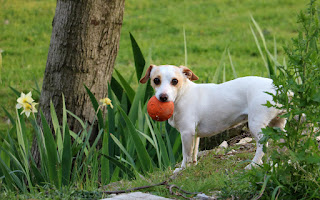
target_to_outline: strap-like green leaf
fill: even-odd
[[[44,116],[42,110],[41,113],[41,118],[43,130],[43,132],[45,140],[46,152],[47,150],[48,165],[47,163],[50,181],[52,183],[57,187],[60,188],[57,174],[58,168],[57,149],[52,133],[48,124]]]
[[[141,77],[144,69],[145,64],[145,60],[140,48],[135,39],[131,33],[129,33],[130,35],[131,42],[132,48],[134,59],[136,71],[137,78],[139,81]]]
[[[65,131],[63,144],[62,163],[62,185],[64,186],[69,184],[71,171],[72,161],[72,157],[71,142],[71,138],[68,126],[66,126]]]
[[[102,113],[100,109],[98,112],[99,104],[95,97],[92,93],[87,87],[87,86],[84,85],[85,88],[89,96],[95,111],[96,113],[98,110],[97,117],[98,117],[99,129],[103,129],[104,127],[104,123]]]
[[[115,68],[114,72],[115,70],[117,77],[118,77],[121,84],[129,99],[131,103],[132,103],[135,96],[135,92],[130,85],[121,74],[122,73],[118,72]]]
[[[123,172],[129,176],[129,178],[135,178],[135,174],[134,173],[131,169],[127,167],[116,159],[107,155],[102,154],[102,156],[106,157],[108,159],[114,164],[120,168]]]
[[[146,172],[153,171],[153,167],[152,164],[151,159],[140,138],[133,124],[130,120],[126,114],[120,106],[118,106],[118,110],[119,109],[121,114],[125,121],[130,134],[132,138],[133,143],[136,149],[139,161],[141,164],[143,171]]]

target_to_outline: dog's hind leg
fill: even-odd
[[[266,127],[267,125],[268,124],[258,123],[253,121],[253,123],[251,120],[251,124],[249,121],[249,128],[251,132],[251,133],[254,138],[256,142],[256,151],[255,155],[250,164],[245,167],[245,169],[250,169],[254,166],[262,164],[262,158],[264,154],[263,149],[263,143],[262,145],[259,141],[263,136],[262,132],[261,134],[261,129]]]

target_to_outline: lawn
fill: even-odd
[[[228,47],[238,76],[254,75],[266,76],[267,74],[250,29],[251,20],[249,15],[252,15],[262,28],[269,48],[273,49],[275,37],[280,59],[283,54],[282,46],[289,42],[289,38],[296,34],[296,16],[299,11],[304,8],[308,1],[298,0],[281,0],[257,1],[251,0],[231,1],[220,0],[210,1],[205,0],[193,1],[189,0],[181,1],[164,0],[160,1],[150,0],[126,1],[124,20],[121,34],[120,47],[115,67],[122,72],[125,77],[129,77],[134,71],[133,60],[130,43],[129,32],[133,34],[145,55],[151,54],[151,62],[158,65],[165,64],[184,65],[185,61],[183,29],[185,29],[187,44],[187,65],[200,77],[200,81],[211,81],[217,66],[221,63],[225,63],[227,75],[227,79],[232,78],[229,60],[228,56],[222,57],[223,51]],[[51,33],[51,24],[55,11],[56,0],[29,0],[25,1],[19,0],[0,0],[0,49],[2,50],[3,64],[0,68],[0,105],[5,107],[10,113],[14,113],[14,108],[16,99],[9,86],[21,91],[27,92],[36,87],[35,81],[41,86],[49,45]],[[5,132],[8,126],[4,111],[0,108],[0,131]],[[33,93],[37,101],[39,95]]]
[[[36,123],[24,123],[23,116],[3,139],[10,125],[4,111],[0,109],[0,136],[1,140],[0,179],[0,198],[29,198],[33,199],[54,198],[68,199],[81,197],[100,198],[103,190],[117,190],[157,183],[171,176],[173,165],[181,160],[181,142],[178,131],[162,123],[155,123],[145,116],[145,106],[138,106],[144,97],[144,84],[137,87],[138,83],[136,79],[131,87],[137,91],[132,104],[128,106],[127,98],[115,98],[115,94],[109,96],[115,105],[120,104],[124,107],[131,110],[127,113],[120,105],[108,110],[108,116],[98,116],[100,131],[96,140],[92,145],[88,142],[93,129],[84,125],[80,137],[68,129],[65,108],[63,119],[56,119],[52,108],[53,123],[57,136],[55,140],[47,123],[42,119],[43,130],[39,132]],[[161,1],[142,0],[133,2],[127,0],[126,5],[119,51],[115,66],[127,80],[135,71],[129,35],[130,31],[139,44],[146,58],[150,58],[152,63],[158,65],[163,64],[188,65],[200,78],[199,82],[215,82],[215,72],[218,67],[224,67],[226,72],[226,80],[232,79],[231,57],[237,76],[257,75],[262,76],[269,76],[259,52],[250,26],[257,31],[253,24],[253,17],[260,26],[269,50],[280,63],[284,60],[284,51],[282,46],[288,46],[292,37],[297,37],[297,12],[305,9],[308,1],[281,0],[259,1],[248,0],[230,1],[217,0],[210,2],[204,0],[196,1]],[[276,103],[284,106],[288,120],[286,130],[274,129],[263,130],[265,136],[259,142],[272,141],[264,158],[265,164],[253,170],[245,171],[243,169],[253,155],[255,145],[233,146],[218,152],[212,152],[201,158],[198,165],[189,167],[179,176],[168,182],[188,191],[200,191],[210,195],[220,190],[222,197],[236,197],[240,199],[278,197],[285,199],[300,198],[320,198],[319,189],[319,166],[320,158],[317,141],[313,138],[319,135],[312,126],[306,126],[306,122],[317,125],[319,113],[319,71],[317,65],[319,61],[318,51],[319,31],[318,15],[311,13],[309,18],[300,17],[307,32],[295,42],[293,50],[289,50],[288,68],[282,69],[285,73],[273,78],[277,90]],[[11,88],[26,92],[33,91],[33,98],[38,102],[40,93],[35,92],[42,81],[50,41],[51,25],[55,10],[56,0],[0,0],[0,48],[2,55],[0,66],[0,104],[11,113],[15,112],[16,98]],[[32,161],[30,152],[31,124],[35,130],[41,155],[41,170]],[[173,197],[164,186],[146,191],[168,197]],[[101,135],[103,139],[101,149],[97,151],[96,145]],[[290,119],[296,115],[300,120],[304,113],[307,121]],[[294,95],[288,100],[288,91],[292,91]],[[290,72],[302,71],[294,77]],[[187,56],[185,56],[185,42],[187,46]],[[289,150],[279,149],[284,145]],[[267,159],[276,165],[268,164]],[[234,153],[227,154],[232,148]],[[62,122],[61,131],[58,122]],[[279,139],[283,139],[284,143],[279,143]]]

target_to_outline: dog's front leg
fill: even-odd
[[[196,136],[195,141],[194,139],[195,144],[194,142],[193,157],[193,162],[196,166],[197,164],[197,159],[199,147],[200,137]]]
[[[174,173],[176,173],[180,171],[190,165],[190,163],[193,163],[193,158],[192,156],[194,148],[195,142],[195,132],[193,131],[183,131],[182,133],[181,131],[182,148],[183,158],[182,163],[180,168],[176,168],[174,171]]]

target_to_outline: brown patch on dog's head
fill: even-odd
[[[199,78],[188,68],[184,66],[180,66],[181,70],[182,68],[182,73],[191,81],[198,80]]]
[[[150,75],[152,68],[156,65],[150,65],[148,69],[147,68],[145,76],[141,78],[139,82],[143,84],[147,82],[150,77]]]

